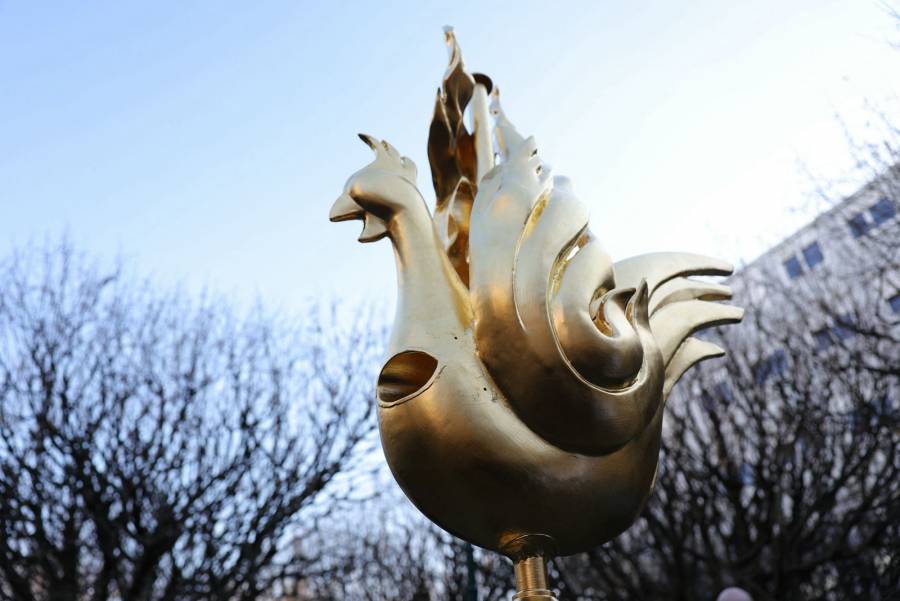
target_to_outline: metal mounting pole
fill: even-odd
[[[531,534],[519,536],[505,543],[501,551],[513,561],[517,592],[513,597],[513,601],[559,601],[548,587],[547,559],[554,554],[555,545],[552,539],[545,535]]]
[[[547,587],[547,571],[546,560],[541,554],[517,559],[514,564],[517,592],[513,597],[513,601],[558,601]]]

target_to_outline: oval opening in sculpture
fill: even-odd
[[[382,403],[394,403],[412,395],[425,387],[429,383],[437,368],[438,360],[430,354],[420,351],[407,350],[395,355],[387,361],[380,373],[377,384],[377,396]]]

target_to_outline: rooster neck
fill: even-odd
[[[398,294],[397,311],[391,341],[392,353],[408,348],[427,348],[437,340],[451,337],[461,337],[470,327],[472,320],[472,311],[468,291],[451,265],[424,201],[419,209],[399,213],[390,221],[389,234],[394,246],[398,281]]]

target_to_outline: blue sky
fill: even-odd
[[[534,2],[379,3],[227,2],[0,2],[0,255],[16,244],[67,232],[80,246],[101,257],[123,256],[164,283],[183,283],[289,307],[320,293],[363,299],[392,300],[395,279],[389,243],[356,244],[359,225],[329,224],[326,213],[348,175],[369,161],[369,152],[354,136],[359,130],[387,139],[418,163],[420,190],[433,199],[424,148],[434,93],[447,62],[441,26],[454,25],[470,69],[487,73],[502,90],[505,110],[522,132],[534,134],[546,162],[573,180],[576,191],[591,208],[593,226],[614,258],[655,250],[687,250],[718,254],[733,260],[752,257],[809,217],[788,210],[802,203],[810,185],[797,168],[801,159],[823,177],[842,173],[849,163],[835,112],[854,125],[864,120],[863,98],[890,105],[900,85],[900,51],[888,46],[900,36],[880,3],[857,0],[542,3]]]

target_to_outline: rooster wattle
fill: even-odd
[[[499,96],[488,77],[466,73],[452,30],[447,33],[452,59],[438,95],[429,138],[429,156],[437,199],[434,219],[416,185],[416,166],[387,143],[361,134],[376,160],[351,176],[331,210],[331,220],[364,219],[363,243],[388,237],[394,245],[399,281],[397,313],[386,362],[377,383],[379,425],[385,456],[398,483],[421,511],[450,532],[483,547],[511,554],[523,539],[540,540],[563,556],[591,548],[621,533],[637,517],[652,487],[658,459],[664,402],[673,384],[694,363],[723,353],[716,345],[690,337],[697,329],[741,320],[741,309],[708,301],[730,298],[727,286],[687,279],[692,275],[728,275],[731,266],[704,256],[661,252],[613,263],[587,228],[588,214],[563,178],[553,178],[541,161],[533,139],[521,137],[499,108]],[[467,108],[472,113],[472,133],[466,129],[463,116]]]

